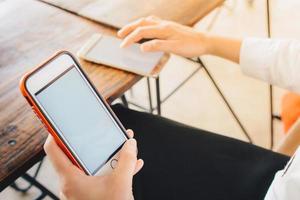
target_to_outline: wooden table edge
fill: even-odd
[[[3,179],[1,181],[0,188],[0,192],[1,192],[7,187],[13,183],[13,182],[24,174],[38,162],[42,160],[45,156],[45,152],[42,150],[40,151],[39,151],[35,154],[30,157],[30,158],[25,161],[21,168],[19,168],[14,171],[7,176]]]

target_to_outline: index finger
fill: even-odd
[[[163,39],[167,38],[168,34],[168,32],[167,32],[163,29],[164,27],[160,25],[150,25],[152,26],[148,26],[140,27],[136,29],[127,36],[126,37],[122,42],[120,46],[122,48],[126,47],[143,39],[151,39],[156,38]]]
[[[145,18],[141,18],[126,25],[118,31],[118,35],[120,38],[124,38],[125,37],[137,28],[143,26],[153,25],[157,24],[157,19],[156,21],[154,17],[149,17]]]

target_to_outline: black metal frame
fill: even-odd
[[[14,189],[19,192],[25,193],[34,185],[31,183],[30,182],[28,186],[27,187],[23,188],[21,188],[16,182],[16,180],[15,182],[11,184],[11,187]],[[35,171],[33,176],[32,177],[32,178],[36,178],[39,173],[44,160],[43,158],[39,163],[36,170]]]
[[[120,97],[122,102],[124,106],[128,108],[129,105],[127,104],[129,104],[125,95],[124,93],[121,97]]]
[[[274,119],[281,120],[281,116],[277,115],[274,115],[273,111],[273,86],[271,85],[269,85],[269,90],[270,114],[270,149],[273,149],[275,141],[274,134]],[[270,38],[271,38],[271,13],[270,8],[271,8],[270,4],[270,0],[266,0],[266,7],[267,25],[267,37]]]
[[[36,198],[36,200],[40,200],[46,198],[44,197],[48,196],[55,200],[59,200],[59,198],[54,194],[46,188],[46,187],[36,180],[37,177],[41,169],[44,159],[42,159],[39,163],[37,167],[37,168],[32,176],[27,173],[24,174],[20,177],[23,179],[27,182],[28,182],[28,186],[22,188],[14,181],[10,186],[15,190],[24,194],[26,194],[33,186],[40,190],[41,194]]]
[[[155,79],[156,85],[156,91],[157,105],[156,110],[157,108],[157,114],[160,115],[161,115],[161,105],[162,101],[161,103],[160,92],[160,81],[159,76]]]
[[[219,87],[211,74],[207,68],[204,64],[202,60],[198,57],[197,59],[197,63],[198,61],[199,65],[201,65],[211,81],[216,89],[219,95],[220,95],[226,106],[236,121],[244,134],[248,140],[252,145],[253,141],[250,136],[246,129],[241,122],[241,121],[233,109],[230,105],[226,98]]]
[[[128,101],[125,96],[125,94],[122,95],[121,98],[123,104],[127,107],[129,106],[127,105],[132,105],[141,109],[149,112],[152,113],[157,110],[157,114],[160,115],[161,115],[161,105],[166,101],[176,92],[194,76],[201,68],[201,66],[199,66],[187,77],[174,89],[167,95],[162,99],[161,100],[160,87],[160,78],[159,76],[155,77],[152,78],[155,79],[156,97],[157,106],[153,107],[152,96],[151,90],[150,77],[146,77],[147,83],[147,87],[149,102],[149,108],[147,108],[134,102]],[[194,62],[196,61],[191,60]]]
[[[147,87],[148,85],[147,89],[148,87],[148,91],[149,105],[150,113],[153,113],[153,109],[152,96],[151,88],[150,79],[151,78],[147,77]]]
[[[253,143],[253,141],[246,129],[241,122],[241,121],[230,105],[228,101],[217,84],[213,77],[203,62],[200,58],[196,58],[198,59],[196,61],[192,59],[187,59],[190,61],[197,63],[199,66],[186,78],[172,91],[162,100],[161,101],[160,94],[160,85],[159,76],[155,78],[156,88],[156,90],[157,106],[153,108],[152,106],[151,89],[149,77],[147,77],[148,92],[150,108],[149,110],[146,108],[142,106],[132,102],[127,102],[129,101],[124,102],[125,96],[124,94],[121,98],[124,105],[127,106],[130,104],[142,109],[150,112],[151,113],[155,110],[157,110],[158,115],[161,115],[161,105],[167,100],[176,92],[186,83],[202,68],[203,68],[206,73],[224,102],[226,106],[238,124],[244,134],[250,143]]]

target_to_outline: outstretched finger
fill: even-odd
[[[170,53],[174,53],[174,50],[176,50],[176,42],[174,41],[162,40],[156,39],[154,40],[153,40],[146,42],[141,45],[141,50],[144,52],[148,52],[161,51]]]
[[[167,38],[167,36],[169,32],[165,31],[161,25],[151,25],[153,26],[148,26],[140,27],[136,29],[124,38],[123,42],[121,43],[120,47],[126,47],[143,39],[152,39],[154,38],[163,39]]]
[[[118,31],[118,35],[120,38],[124,38],[125,37],[133,31],[139,27],[151,25],[154,25],[158,23],[158,18],[152,16],[145,18],[141,18],[126,25]]]

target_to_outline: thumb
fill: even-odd
[[[123,146],[120,152],[120,154],[118,164],[115,170],[114,171],[115,175],[118,177],[119,181],[123,183],[123,184],[127,184],[131,185],[132,181],[132,178],[135,173],[135,169],[137,164],[137,144],[135,139],[131,138],[132,139],[127,140]]]
[[[59,147],[56,143],[51,135],[49,134],[45,144],[44,143],[44,148],[46,153],[48,156],[54,167],[60,176],[64,176],[68,173],[65,172],[69,172],[72,170],[77,171],[78,168],[75,167],[65,154]]]

